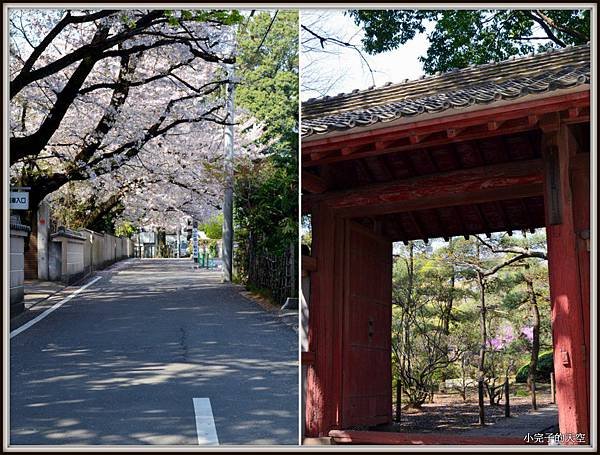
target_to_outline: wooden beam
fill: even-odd
[[[387,180],[391,180],[396,179],[396,174],[394,171],[393,166],[388,157],[388,155],[382,155],[378,157],[378,160],[382,168],[384,173],[386,174]]]
[[[455,138],[459,136],[464,130],[464,128],[450,128],[446,130],[447,137],[450,138]]]
[[[560,169],[558,151],[558,147],[556,143],[556,133],[553,132],[549,134],[545,134],[542,147],[542,153],[544,164],[544,179],[546,225],[548,226],[562,224],[562,203],[560,179]]]
[[[431,133],[415,134],[417,133],[410,133],[409,138],[411,144],[418,144],[423,142],[427,137],[431,135]]]
[[[318,161],[327,156],[328,152],[313,152],[311,153],[310,154],[310,159],[313,161]]]
[[[326,204],[330,207],[339,211],[344,216],[360,215],[364,216],[417,210],[486,202],[501,199],[535,196],[543,194],[543,162],[537,159],[472,168],[365,186],[343,191],[304,196]]]
[[[425,244],[429,244],[429,239],[417,218],[412,212],[407,212],[406,214],[409,219],[411,223],[415,228],[415,232],[416,231],[419,238],[423,240]]]
[[[487,237],[490,238],[491,236],[491,229],[479,205],[480,204],[474,204],[475,210],[480,221],[483,229]]]
[[[369,167],[368,162],[362,159],[360,159],[355,162],[355,164],[362,172],[367,178],[370,182],[376,181],[376,180],[370,168]]]
[[[470,141],[504,135],[515,134],[531,130],[533,128],[524,121],[522,124],[503,128],[493,131],[485,130],[470,132],[465,132],[455,137],[442,137],[434,136],[429,140],[419,143],[418,146],[427,147],[446,145],[450,143]],[[416,144],[406,143],[408,144],[392,145],[385,149],[378,151],[373,148],[363,151],[357,151],[349,155],[342,155],[338,153],[333,153],[319,157],[314,157],[311,153],[311,160],[302,159],[302,167],[308,167],[317,166],[342,161],[384,154],[394,153],[412,150],[416,148]]]
[[[555,132],[559,130],[560,124],[560,112],[551,112],[543,115],[540,119],[539,124],[539,128],[545,133]]]
[[[310,365],[314,364],[315,360],[315,353],[313,352],[301,352],[301,364],[304,365]]]
[[[529,114],[528,117],[528,124],[533,127],[534,126],[539,122],[539,118],[538,115],[534,114]]]
[[[498,445],[528,445],[524,437],[501,437],[475,436],[435,433],[437,434],[405,433],[395,432],[373,431],[331,430],[328,435],[338,444],[365,444],[372,445],[376,444],[387,445]],[[535,445],[532,441],[529,445]]]
[[[559,410],[559,429],[562,434],[586,434],[586,443],[590,444],[590,420],[589,333],[590,318],[589,295],[590,291],[589,272],[589,256],[581,249],[586,247],[579,242],[577,229],[589,225],[589,186],[578,187],[582,180],[589,177],[589,171],[572,175],[570,162],[575,156],[575,142],[569,127],[562,125],[559,130],[542,138],[542,147],[555,149],[558,169],[557,178],[562,218],[560,224],[547,226],[548,262],[551,303],[554,361],[554,369],[556,380],[556,399]]]
[[[311,193],[322,193],[326,191],[329,186],[326,180],[312,173],[306,172],[302,172],[301,181],[302,186],[302,190]]]
[[[580,108],[578,107],[570,107],[568,111],[568,117],[572,119],[575,118],[577,118],[580,114]]]
[[[488,124],[487,126],[489,131],[494,131],[499,129],[504,122],[500,121],[493,120],[493,121],[488,122]]]
[[[307,365],[306,380],[306,435],[310,437],[324,436],[328,430],[335,425],[334,409],[336,405],[336,391],[332,379],[334,365],[333,348],[336,321],[333,302],[334,296],[334,262],[335,228],[336,220],[333,212],[322,205],[318,204],[312,208],[312,219],[313,249],[317,262],[317,270],[311,276],[310,314],[308,332],[308,351],[315,353],[314,364]]]

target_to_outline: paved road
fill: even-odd
[[[102,278],[35,325],[11,339],[10,444],[177,444],[198,445],[193,398],[210,398],[219,444],[298,444],[298,374],[297,333],[254,303],[239,295],[234,286],[220,284],[220,273],[194,270],[188,260],[160,260],[144,259],[119,264],[116,271],[100,272]],[[61,300],[65,294],[51,298]]]

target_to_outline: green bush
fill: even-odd
[[[537,382],[550,382],[550,373],[553,372],[553,351],[548,351],[539,355],[538,360],[536,379]],[[529,373],[529,362],[518,369],[516,376],[516,383],[523,383],[527,382],[527,377]]]

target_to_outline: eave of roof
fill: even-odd
[[[549,92],[572,90],[590,82],[590,45],[586,44],[512,59],[501,62],[475,66],[413,81],[324,98],[302,103],[302,137],[309,138],[343,132],[358,127],[377,127],[379,123],[393,122],[403,117],[413,119],[418,116],[436,114],[449,110],[471,110],[479,106],[486,107],[492,103],[518,101],[528,95],[548,96]]]

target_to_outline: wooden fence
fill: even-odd
[[[247,285],[260,289],[267,290],[276,304],[283,305],[288,297],[297,297],[297,264],[295,250],[296,246],[292,244],[283,254],[276,255],[265,249],[254,247],[249,244],[241,256],[236,262],[237,273]]]

